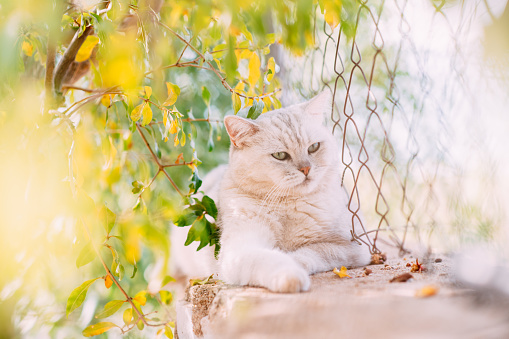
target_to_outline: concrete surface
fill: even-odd
[[[412,272],[413,279],[403,282],[389,282],[393,277],[410,272],[411,268],[407,264],[415,264],[415,257],[402,258],[390,258],[385,264],[367,266],[372,272],[367,276],[362,268],[347,270],[351,278],[340,278],[331,271],[313,275],[311,290],[305,293],[291,294],[273,293],[262,288],[232,286],[219,283],[188,287],[185,299],[177,304],[177,334],[179,339],[204,338],[225,339],[254,338],[399,338],[509,338],[509,301],[502,295],[477,292],[457,285],[452,278],[452,261],[445,256],[436,261],[436,256],[425,261],[426,272]]]

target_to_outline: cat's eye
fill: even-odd
[[[316,143],[315,143],[310,146],[309,145],[308,151],[309,153],[313,153],[317,151],[320,147],[320,143],[318,142]]]
[[[288,153],[284,152],[276,152],[271,154],[275,159],[280,160],[285,160],[291,157],[290,156]]]

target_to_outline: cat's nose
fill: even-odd
[[[310,166],[306,166],[308,167],[303,167],[298,170],[300,171],[305,175],[307,176],[310,170]]]

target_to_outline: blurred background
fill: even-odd
[[[209,206],[193,198],[201,175],[227,161],[229,141],[221,122],[226,114],[254,115],[305,100],[325,89],[334,93],[335,101],[328,120],[342,150],[343,182],[351,197],[349,206],[354,218],[363,215],[363,229],[354,230],[354,236],[377,252],[378,245],[398,247],[401,253],[418,249],[438,253],[457,253],[473,247],[486,249],[497,263],[507,258],[509,191],[508,167],[509,7],[506,0],[439,1],[299,0],[274,3],[267,1],[138,1],[0,1],[0,188],[0,247],[4,254],[0,262],[0,337],[67,338],[102,332],[89,326],[101,322],[109,331],[102,335],[116,337],[126,331],[128,337],[170,336],[175,321],[169,271],[170,227],[186,204],[196,205],[198,211],[209,214]],[[194,222],[188,240],[214,245],[214,225]],[[127,300],[126,294],[137,302],[110,303],[116,300]],[[87,287],[82,284],[98,277]]]

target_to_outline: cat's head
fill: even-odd
[[[328,179],[334,179],[325,177],[326,173],[330,173],[331,169],[338,165],[338,151],[333,137],[329,129],[323,125],[324,118],[331,110],[331,96],[329,92],[324,92],[307,102],[262,114],[256,121],[235,116],[225,116],[225,126],[231,140],[230,159],[230,172],[236,182],[247,190],[262,194],[274,189],[277,195],[295,194],[299,195],[308,193],[316,189]]]

